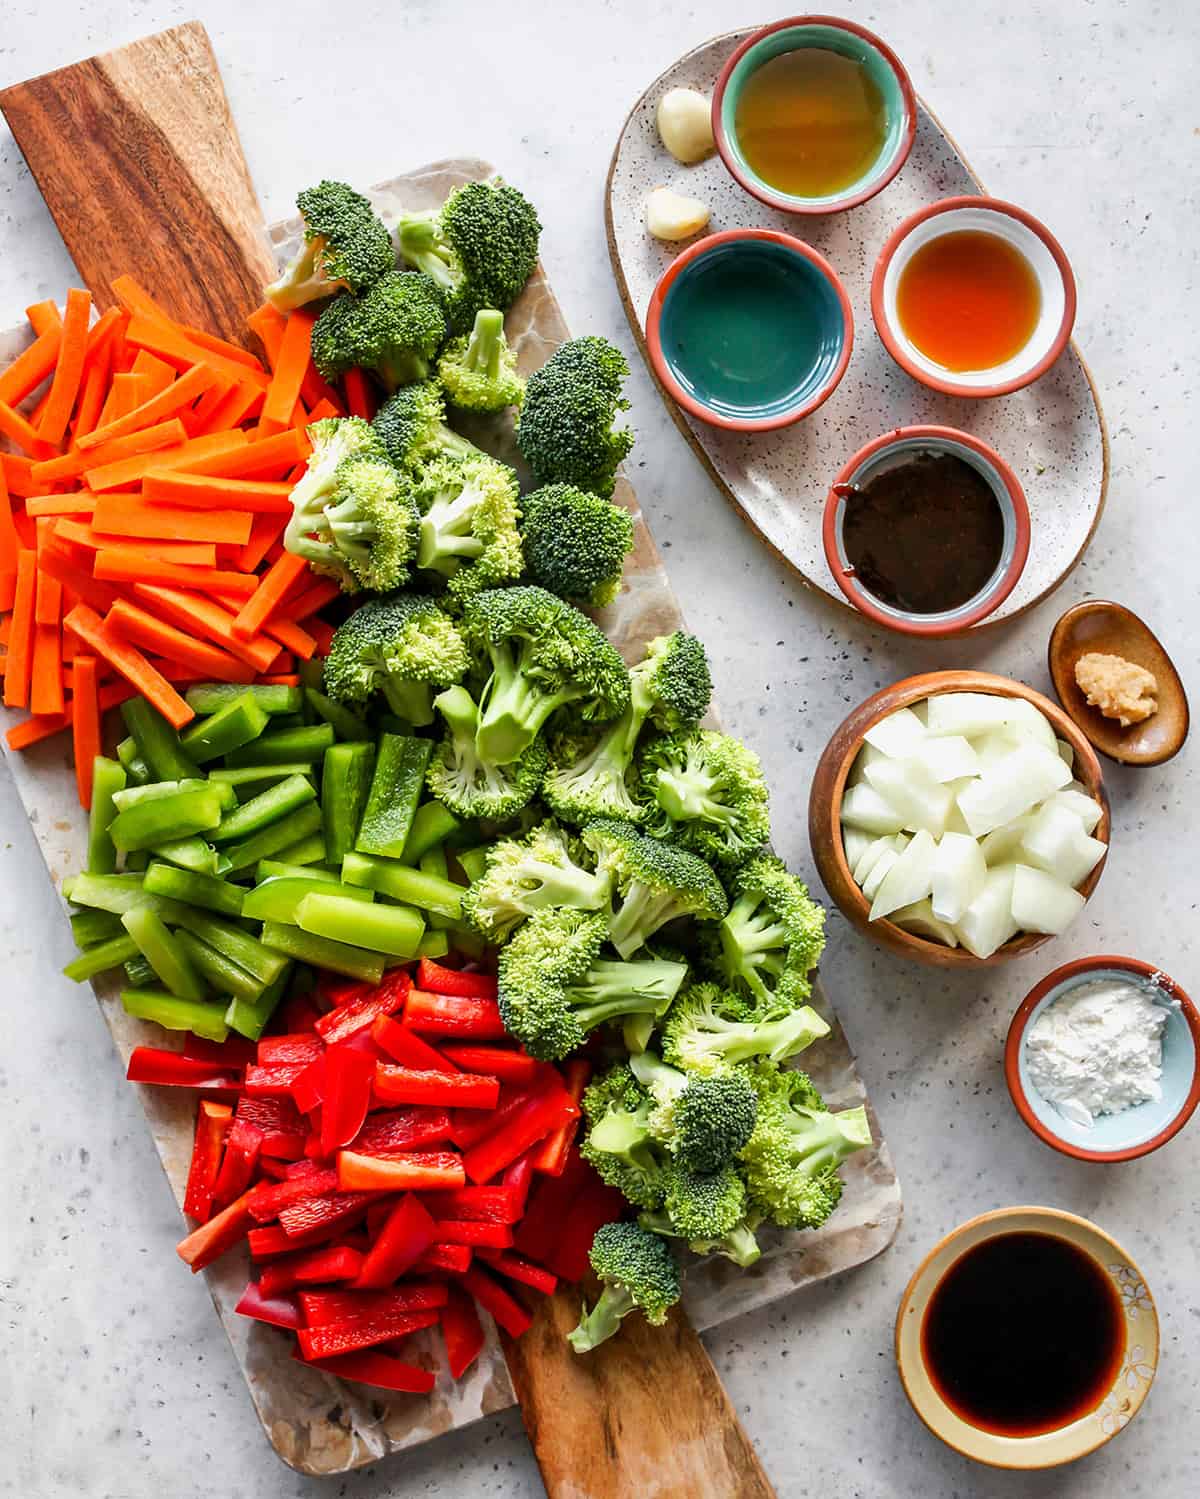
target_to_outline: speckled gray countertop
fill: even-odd
[[[824,973],[880,1114],[905,1188],[906,1216],[894,1248],[872,1264],[707,1335],[708,1347],[781,1496],[1184,1499],[1200,1472],[1200,1284],[1199,1123],[1149,1160],[1106,1169],[1066,1161],[1038,1143],[1014,1115],[1000,1073],[1001,1042],[1013,1009],[1038,976],[1074,955],[1107,950],[1143,956],[1198,990],[1195,851],[1200,825],[1193,749],[1162,770],[1109,773],[1114,843],[1102,883],[1076,929],[1032,959],[975,977],[948,977],[900,964],[832,920]],[[991,191],[1042,215],[1072,256],[1081,294],[1077,335],[1100,386],[1113,442],[1110,499],[1095,542],[1069,583],[1026,618],[969,644],[903,646],[808,592],[764,551],[711,486],[635,361],[632,394],[639,439],[632,476],[690,621],[710,646],[724,718],[764,756],[773,788],[780,851],[811,876],[805,821],[809,775],[831,727],[863,696],[906,673],[946,665],[982,666],[1047,688],[1044,642],[1059,611],[1086,595],[1114,596],[1148,618],[1193,688],[1197,681],[1196,352],[1200,331],[1195,215],[1200,126],[1193,90],[1200,20],[1189,5],[1017,0],[988,14],[945,0],[847,2],[840,8],[887,37]],[[0,876],[6,1019],[0,1051],[0,1322],[0,1401],[11,1423],[0,1447],[0,1492],[28,1499],[159,1499],[404,1495],[521,1498],[543,1492],[515,1412],[345,1480],[304,1480],[282,1467],[266,1443],[206,1294],[172,1254],[180,1223],[132,1092],[126,1089],[91,997],[59,977],[70,938],[7,775],[0,776]],[[495,4],[456,0],[358,4],[353,35],[333,38],[338,10],[326,3],[5,0],[0,85],[197,15],[208,25],[268,220],[286,216],[295,189],[325,173],[368,184],[440,155],[485,153],[538,201],[548,272],[574,330],[604,332],[634,354],[608,268],[600,204],[604,172],[625,112],[649,81],[685,47],[756,18],[724,0],[526,3],[506,26]],[[975,1468],[945,1449],[913,1418],[895,1376],[890,1337],[898,1294],[926,1248],[971,1214],[1016,1202],[1054,1204],[1088,1215],[1123,1242],[1142,1265],[1162,1315],[1163,1365],[1143,1413],[1114,1443],[1070,1470],[1023,1476]],[[11,138],[0,126],[0,326],[71,281],[73,271]]]

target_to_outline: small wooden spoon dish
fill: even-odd
[[[1155,766],[1172,758],[1182,747],[1189,731],[1189,706],[1183,684],[1168,653],[1146,624],[1125,606],[1110,601],[1097,600],[1080,603],[1063,614],[1054,627],[1048,646],[1048,663],[1056,694],[1069,716],[1099,753],[1116,762],[1132,766]],[[1081,656],[1091,652],[1117,655],[1153,673],[1158,685],[1158,710],[1143,722],[1125,727],[1089,705],[1075,678],[1075,666]]]

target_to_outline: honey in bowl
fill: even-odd
[[[897,317],[904,334],[923,355],[946,370],[956,372],[979,371],[1001,366],[1020,352],[1036,330],[1041,311],[1041,292],[1036,274],[1023,254],[1006,240],[986,231],[958,230],[931,239],[915,251],[900,274],[897,289]]]
[[[815,199],[837,195],[861,180],[879,157],[888,133],[887,109],[882,92],[862,62],[826,48],[804,47],[778,54],[757,68],[746,80],[736,107],[735,134],[746,163],[765,184],[790,196]]]

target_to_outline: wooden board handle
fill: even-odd
[[[274,260],[266,240],[261,210],[250,178],[208,35],[201,23],[190,22],[0,91],[0,105],[79,271],[101,308],[114,302],[109,282],[119,273],[129,272],[176,317],[233,339],[245,339],[244,317],[261,301],[261,287],[274,276]]]
[[[677,1306],[663,1327],[650,1327],[637,1313],[626,1318],[618,1335],[589,1354],[575,1355],[565,1336],[578,1321],[580,1300],[577,1289],[567,1286],[539,1303],[530,1329],[520,1340],[502,1339],[508,1367],[549,1499],[774,1499],[774,1491],[695,1330]]]

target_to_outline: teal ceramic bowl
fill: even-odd
[[[780,21],[753,33],[735,51],[720,74],[713,94],[712,123],[717,152],[733,177],[752,195],[780,211],[798,214],[829,214],[855,207],[881,191],[898,173],[912,149],[917,123],[916,99],[909,77],[896,55],[878,36],[852,22],[828,16],[800,16]],[[782,192],[761,178],[749,164],[738,141],[736,126],[738,106],[748,77],[776,56],[804,48],[815,48],[838,53],[861,64],[880,91],[886,111],[887,130],[878,154],[859,180],[827,197],[805,197]]]
[[[1180,1132],[1200,1102],[1200,1015],[1190,999],[1169,976],[1139,960],[1115,955],[1099,955],[1067,963],[1044,978],[1021,1003],[1010,1026],[1005,1053],[1005,1076],[1014,1104],[1026,1124],[1043,1141],[1063,1153],[1089,1162],[1121,1162],[1149,1154]],[[1144,987],[1167,1014],[1162,1040],[1161,1096],[1115,1114],[1099,1116],[1089,1128],[1071,1120],[1038,1093],[1029,1076],[1025,1041],[1030,1027],[1043,1010],[1063,994],[1086,983],[1104,979],[1130,981]]]
[[[653,371],[668,394],[689,413],[714,426],[748,432],[772,430],[792,424],[815,410],[834,391],[848,365],[853,343],[853,319],[848,297],[829,261],[803,242],[775,230],[725,230],[695,243],[677,256],[656,285],[646,316],[646,339]]]

